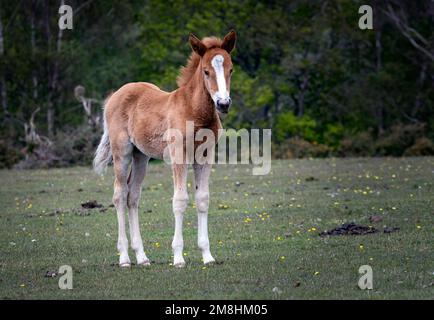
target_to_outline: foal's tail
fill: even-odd
[[[93,166],[94,170],[97,174],[102,175],[104,172],[107,166],[111,161],[112,160],[112,156],[110,144],[107,124],[106,119],[104,114],[104,132],[95,154],[95,156],[93,162]]]

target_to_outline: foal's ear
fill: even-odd
[[[236,38],[237,38],[236,34],[234,30],[232,30],[225,36],[222,43],[221,48],[225,50],[229,53],[235,48]]]
[[[199,38],[192,33],[190,33],[189,40],[190,45],[193,51],[202,56],[204,55],[207,49],[207,47],[203,44]]]

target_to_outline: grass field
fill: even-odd
[[[116,249],[117,223],[114,207],[110,207],[112,192],[112,171],[102,178],[93,174],[89,168],[78,168],[26,171],[0,171],[0,299],[70,299],[74,298],[189,299],[390,299],[434,299],[434,157],[412,158],[339,159],[274,161],[268,176],[251,176],[251,168],[244,166],[216,166],[212,174],[209,222],[211,250],[218,263],[204,268],[200,261],[201,256],[196,244],[196,215],[192,188],[189,184],[190,204],[185,219],[184,235],[186,267],[178,270],[172,266],[171,244],[173,232],[173,215],[171,211],[171,197],[172,185],[169,167],[162,163],[151,163],[143,189],[140,211],[141,231],[147,255],[154,262],[150,267],[121,269],[116,265],[118,258]],[[320,237],[319,232],[339,226],[346,221],[376,227],[380,231],[369,235]],[[46,277],[47,272],[57,272],[61,265],[70,265],[73,270],[74,290],[59,290],[57,277]],[[359,266],[366,264],[373,268],[374,289],[362,291],[357,287]],[[103,209],[81,210],[81,203],[94,199],[104,205]],[[384,227],[399,227],[399,231],[384,233]],[[369,222],[371,215],[376,217],[381,222]]]

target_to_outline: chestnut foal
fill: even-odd
[[[179,89],[169,93],[161,90],[153,84],[144,82],[130,83],[123,86],[107,99],[104,110],[104,132],[94,158],[94,168],[97,173],[101,174],[109,162],[113,160],[115,178],[113,201],[117,212],[118,224],[118,240],[117,245],[120,255],[119,265],[126,268],[131,264],[128,254],[128,242],[125,225],[127,206],[130,232],[131,246],[135,252],[138,265],[149,265],[150,261],[145,254],[139,228],[138,215],[138,207],[141,191],[141,185],[146,173],[147,164],[150,158],[162,159],[166,147],[165,132],[169,129],[176,129],[182,132],[185,141],[186,121],[193,121],[195,132],[203,128],[212,130],[217,142],[218,130],[222,128],[218,113],[227,113],[231,103],[230,94],[230,81],[232,70],[231,51],[235,48],[236,36],[235,32],[231,31],[222,40],[212,37],[201,40],[190,33],[189,42],[193,51],[186,66],[181,69],[177,82]],[[198,245],[202,252],[204,264],[215,262],[210,250],[208,231],[209,179],[212,164],[201,164],[193,163],[196,189],[195,198],[198,217]],[[184,267],[182,225],[188,201],[187,186],[187,163],[176,163],[172,161],[174,192],[172,205],[175,218],[175,230],[172,245],[174,256],[174,267]],[[201,144],[194,142],[194,150]]]

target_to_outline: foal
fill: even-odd
[[[138,265],[149,265],[150,261],[145,254],[139,228],[138,209],[142,182],[146,174],[147,165],[150,158],[162,159],[166,148],[165,133],[167,129],[176,129],[183,133],[185,154],[186,121],[193,121],[195,132],[201,129],[210,129],[218,138],[218,130],[222,128],[218,113],[227,113],[231,104],[229,93],[232,70],[231,53],[235,46],[236,35],[232,30],[222,40],[215,38],[205,38],[201,40],[190,33],[189,42],[193,51],[186,66],[182,68],[177,81],[179,89],[169,93],[161,90],[151,83],[141,82],[126,84],[109,97],[105,104],[104,113],[104,133],[95,155],[94,162],[95,171],[101,174],[109,162],[113,160],[115,176],[113,202],[117,211],[118,225],[118,240],[117,245],[120,255],[119,265],[126,268],[131,264],[128,254],[128,241],[125,227],[127,206],[130,232],[131,246],[135,252]],[[187,163],[176,163],[172,161],[174,192],[172,205],[175,218],[175,230],[172,245],[174,256],[174,267],[184,267],[182,225],[188,201],[187,186]],[[209,180],[211,164],[200,164],[196,162],[193,164],[196,189],[195,198],[198,217],[198,245],[202,252],[204,264],[215,261],[210,252],[208,232]],[[194,150],[201,144],[195,141]]]

